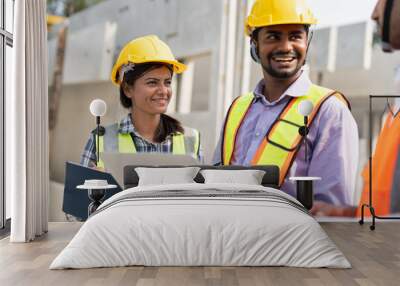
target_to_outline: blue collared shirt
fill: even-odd
[[[335,97],[331,97],[323,103],[311,126],[307,137],[308,155],[308,164],[305,160],[304,146],[301,147],[286,177],[281,189],[292,196],[296,196],[295,189],[295,183],[288,179],[292,176],[310,176],[321,177],[323,180],[314,182],[314,189],[315,199],[338,205],[358,205],[354,200],[358,161],[358,129],[355,121],[349,109]],[[232,165],[251,165],[251,161],[266,134],[281,112],[291,98],[302,96],[307,93],[312,84],[307,74],[303,72],[299,78],[285,91],[279,99],[270,103],[263,94],[265,85],[264,80],[260,81],[253,92],[256,97],[238,132],[232,159]],[[217,164],[221,162],[221,137],[215,151],[213,163]]]

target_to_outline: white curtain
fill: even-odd
[[[14,62],[12,80],[13,91],[10,97],[6,98],[6,187],[11,189],[11,233],[10,242],[26,242],[30,241],[46,232],[48,228],[48,193],[49,189],[48,134],[47,50],[46,5],[46,0],[15,0],[14,45],[13,52]]]

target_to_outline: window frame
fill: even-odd
[[[6,235],[10,229],[10,221],[6,216],[6,207],[5,172],[5,130],[6,126],[5,121],[5,101],[6,83],[5,79],[6,69],[6,61],[7,57],[6,53],[7,47],[13,48],[13,34],[6,30],[6,0],[0,0],[0,11],[1,15],[0,28],[0,61],[1,65],[0,68],[0,118],[2,119],[0,123],[0,236]],[[15,15],[15,0],[11,0],[13,7],[12,11]],[[14,19],[14,14],[10,16]]]

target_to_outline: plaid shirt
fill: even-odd
[[[148,141],[142,137],[140,135],[136,130],[131,119],[131,115],[130,113],[120,121],[119,131],[118,132],[122,134],[132,134],[137,152],[147,152],[172,153],[172,137],[170,133],[163,142],[159,143],[153,143]],[[92,132],[85,146],[84,151],[81,157],[81,165],[91,167],[95,167],[97,159],[96,146],[95,134],[96,133]],[[200,162],[203,162],[202,150],[200,145],[199,156],[198,158]]]

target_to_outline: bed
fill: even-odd
[[[50,265],[50,269],[109,267],[136,265],[153,266],[272,266],[350,268],[350,264],[343,254],[330,239],[317,222],[296,199],[276,189],[279,173],[275,166],[258,166],[253,168],[265,170],[261,185],[254,185],[231,183],[202,183],[203,179],[199,173],[195,178],[196,183],[174,184],[164,184],[148,186],[138,186],[138,177],[135,171],[137,166],[127,166],[124,171],[124,182],[126,189],[105,201],[99,208],[84,224],[72,240]],[[201,166],[202,170],[228,167]],[[245,170],[249,168],[235,166],[227,169]]]

